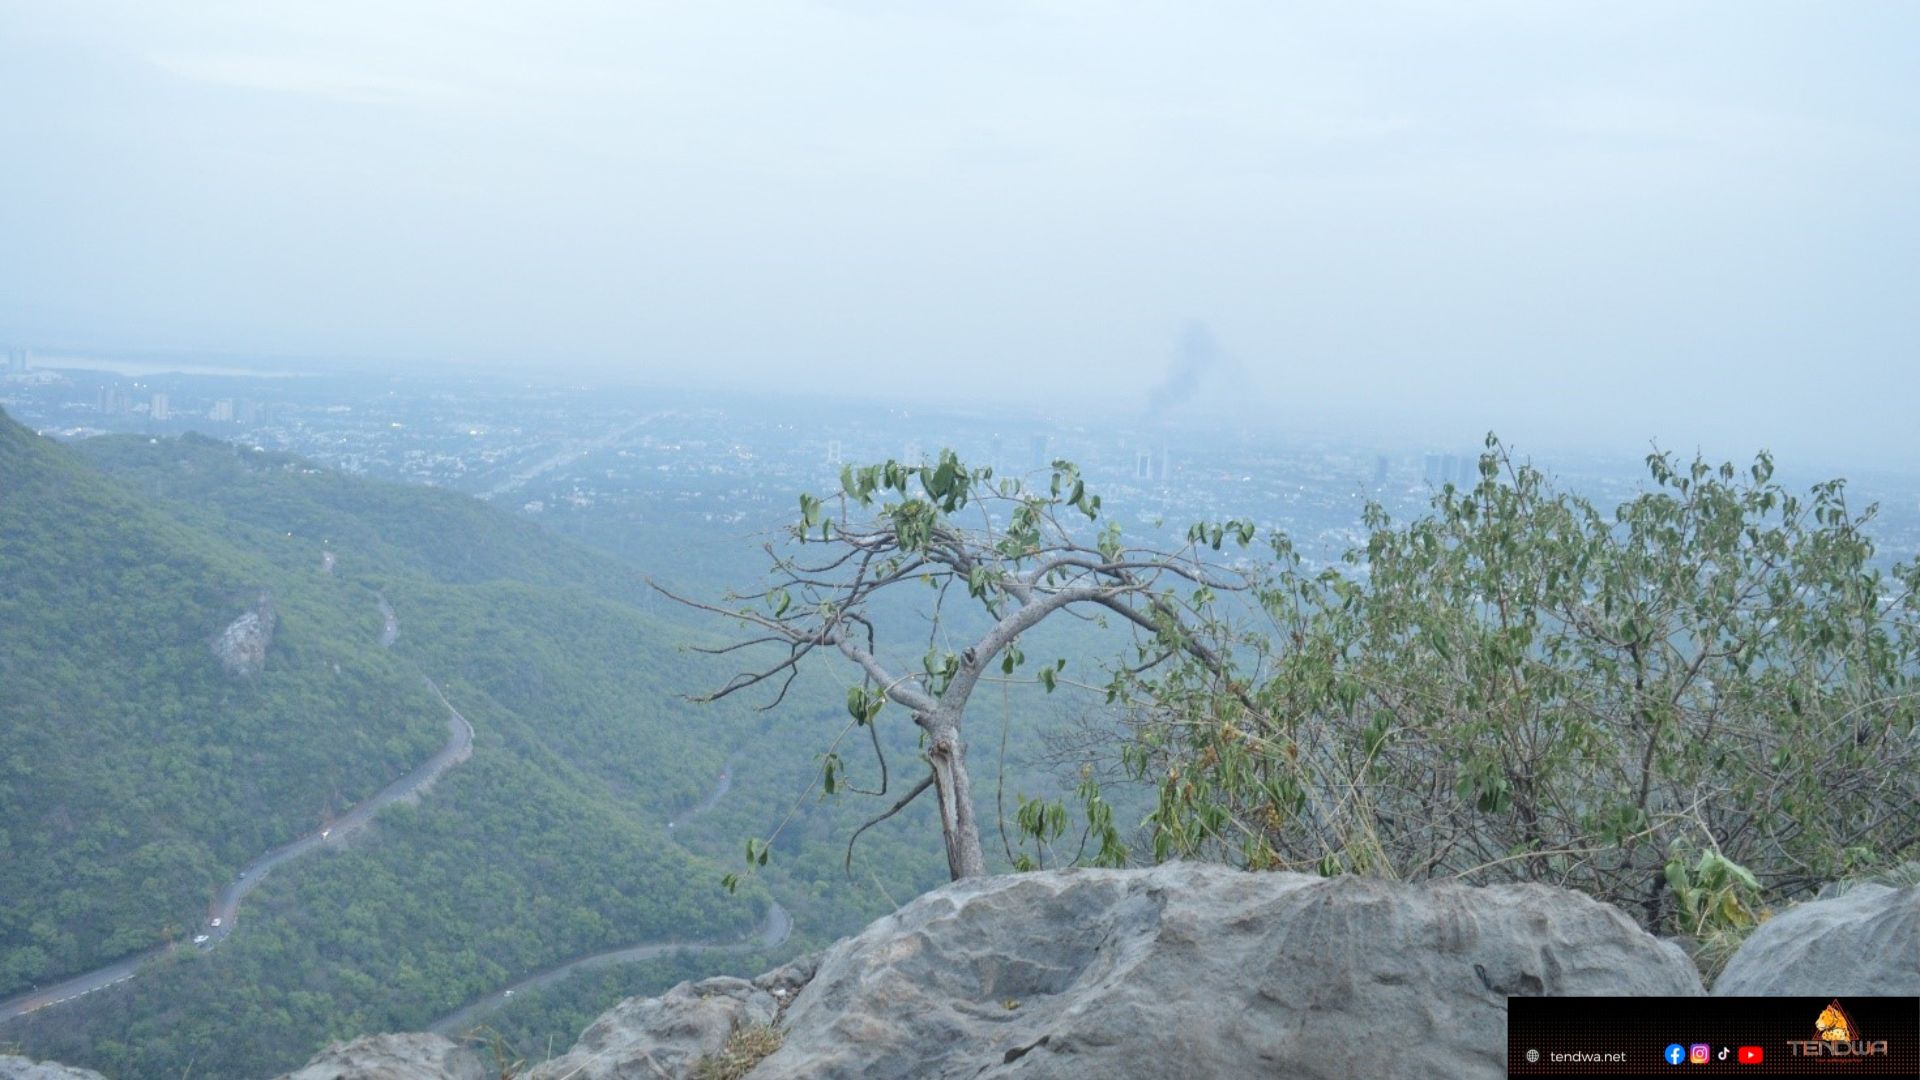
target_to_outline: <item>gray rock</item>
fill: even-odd
[[[105,1080],[102,1074],[89,1070],[71,1067],[51,1062],[35,1062],[25,1057],[10,1055],[0,1055],[0,1080]]]
[[[1814,899],[1829,899],[1842,895],[1863,884],[1875,884],[1897,888],[1920,884],[1920,861],[1909,861],[1867,876],[1831,882],[1821,887]]]
[[[1899,888],[1869,883],[1855,885],[1845,892],[1797,905],[1762,923],[1737,950],[1715,983],[1713,993],[1722,996],[1763,995],[1920,995],[1920,884]]]
[[[211,646],[213,653],[229,674],[245,677],[256,676],[263,670],[267,652],[270,647],[277,619],[270,595],[262,591],[253,608],[243,613],[224,629]]]
[[[387,1034],[358,1038],[346,1043],[334,1044],[314,1057],[302,1068],[278,1080],[487,1080],[488,1071],[475,1052],[434,1034]]]
[[[755,987],[773,994],[777,999],[790,997],[807,984],[815,976],[822,953],[811,953],[796,959],[783,966],[751,980]]]
[[[701,1056],[718,1053],[736,1028],[774,1022],[780,1008],[774,991],[796,977],[790,965],[761,978],[776,980],[765,987],[739,978],[717,977],[677,985],[660,997],[628,999],[596,1020],[567,1054],[538,1066],[527,1074],[529,1080],[612,1080],[616,1078],[656,1079],[685,1077]]]
[[[1659,996],[1703,993],[1696,970],[1682,951],[1643,932],[1620,911],[1575,893],[1545,886],[1398,885],[1364,878],[1245,873],[1213,865],[1171,864],[1143,870],[1068,870],[968,880],[929,893],[828,950],[785,1018],[785,1044],[750,1073],[750,1078],[1129,1077],[1454,1078],[1504,1078],[1506,997],[1510,994]]]

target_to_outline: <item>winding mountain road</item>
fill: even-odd
[[[340,843],[366,826],[382,808],[396,802],[417,800],[444,772],[471,756],[474,732],[470,723],[452,706],[430,678],[425,683],[448,712],[449,741],[427,761],[343,814],[326,828],[273,849],[251,861],[215,898],[206,921],[197,931],[209,937],[200,947],[211,949],[225,940],[233,931],[240,904],[276,867],[326,845]],[[148,961],[181,947],[178,942],[142,952],[78,976],[0,1002],[0,1023],[44,1008],[66,1002],[132,978]]]
[[[574,959],[524,978],[504,989],[491,992],[433,1023],[427,1030],[447,1036],[472,1026],[479,1018],[498,1008],[515,994],[555,984],[580,971],[654,958],[678,952],[741,952],[776,947],[786,940],[792,929],[791,915],[776,902],[771,904],[756,939],[733,944],[657,942],[608,951]]]
[[[325,828],[268,851],[248,863],[215,897],[205,922],[195,929],[207,939],[198,946],[210,950],[225,941],[235,928],[240,904],[277,867],[329,844],[341,844],[367,826],[382,808],[400,801],[416,801],[444,772],[472,756],[473,726],[451,705],[434,681],[426,677],[425,683],[448,713],[449,741],[431,758],[337,818]],[[774,901],[754,938],[737,942],[650,942],[583,956],[546,968],[478,999],[435,1022],[429,1030],[444,1033],[461,1030],[521,992],[555,984],[580,971],[649,959],[681,951],[726,953],[778,947],[792,934],[792,918],[783,906]],[[129,956],[98,969],[0,1001],[0,1023],[91,994],[135,977],[148,962],[186,946],[175,942]],[[731,763],[720,772],[713,788],[677,820],[689,819],[711,810],[732,788]],[[399,619],[383,594],[375,594],[382,618],[381,647],[391,647],[398,635]]]
[[[474,1026],[477,1020],[507,1003],[515,994],[556,984],[578,971],[605,967],[682,952],[719,953],[743,952],[777,947],[785,942],[792,932],[792,917],[779,902],[771,902],[756,938],[736,943],[652,942],[587,955],[541,970],[503,988],[496,989],[432,1023],[427,1030],[447,1036]],[[712,809],[730,789],[732,779],[730,763],[721,772],[711,792],[675,820],[685,820]]]

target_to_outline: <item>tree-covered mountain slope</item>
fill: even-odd
[[[583,545],[556,540],[534,524],[471,497],[439,489],[372,481],[323,469],[291,454],[250,449],[192,434],[158,441],[135,436],[106,436],[78,442],[71,448],[86,460],[167,509],[173,516],[232,534],[244,534],[263,551],[279,557],[319,562],[327,551],[336,555],[338,571],[349,576],[378,574],[460,584],[502,580],[592,591],[625,601],[646,602],[651,592],[634,569]]]
[[[709,790],[737,747],[767,722],[743,709],[696,709],[676,695],[713,677],[680,631],[638,610],[644,579],[619,562],[545,535],[466,497],[356,480],[204,440],[121,440],[62,448],[8,423],[4,441],[5,672],[35,668],[51,674],[6,682],[8,835],[64,862],[29,876],[8,860],[5,915],[28,935],[72,905],[142,893],[142,875],[177,874],[189,885],[111,920],[128,950],[205,908],[209,892],[247,859],[320,824],[309,787],[333,796],[335,813],[429,756],[446,737],[446,711],[424,686],[430,676],[476,730],[471,759],[449,770],[419,804],[388,807],[368,834],[283,865],[240,908],[240,928],[214,951],[175,950],[126,983],[7,1024],[0,1037],[118,1074],[253,1075],[296,1063],[331,1036],[424,1023],[519,976],[574,957],[647,941],[739,941],[764,919],[771,898],[756,884],[729,895],[718,887],[722,866],[675,840],[667,822]],[[133,794],[148,800],[146,828],[202,854],[181,869],[162,846],[133,861],[128,844],[71,850],[42,825],[49,800],[68,788],[92,793],[103,837],[133,827],[115,812]],[[224,674],[207,642],[265,587],[280,614],[265,670],[251,680]],[[161,746],[200,747],[202,755],[170,770],[141,725],[158,701],[180,734]],[[65,764],[52,787],[14,764],[58,757]],[[363,746],[388,751],[343,780],[345,752]],[[382,648],[384,598],[398,623],[391,648]],[[177,622],[164,652],[138,637]],[[73,893],[29,887],[38,880],[81,882]],[[205,820],[182,820],[177,806],[204,803]],[[61,619],[59,635],[14,633]],[[232,818],[247,818],[253,832],[234,841]],[[391,733],[361,718],[392,715]]]
[[[368,590],[315,572],[298,573],[216,533],[181,523],[81,462],[72,453],[0,415],[0,997],[193,931],[217,889],[253,856],[308,831],[412,768],[446,740],[445,714],[409,665],[379,648],[380,618]],[[276,625],[260,671],[246,676],[225,671],[211,644],[265,593]]]

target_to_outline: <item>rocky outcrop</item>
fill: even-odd
[[[276,616],[270,595],[262,591],[253,608],[243,613],[224,629],[212,644],[212,652],[229,674],[246,677],[257,675],[263,668],[276,624]]]
[[[613,1080],[630,1077],[686,1077],[700,1058],[719,1054],[734,1031],[756,1025],[771,1025],[777,1021],[792,998],[813,974],[812,958],[794,962],[751,981],[722,976],[677,985],[661,997],[629,999],[596,1020],[566,1055],[540,1065],[528,1074],[528,1080]]]
[[[594,1022],[569,1052],[528,1072],[533,1080],[674,1079],[694,1075],[702,1058],[743,1052],[728,1036],[772,1024],[782,1038],[750,1040],[772,1051],[746,1074],[748,1079],[1014,1077],[1018,1078],[1277,1076],[1296,1078],[1504,1078],[1508,995],[1693,996],[1704,993],[1696,969],[1681,950],[1642,931],[1619,910],[1570,891],[1539,885],[1396,884],[1367,878],[1245,873],[1216,865],[1172,864],[1139,870],[1068,870],[973,879],[936,889],[826,951],[751,980],[722,977],[680,984],[661,997],[627,1000]],[[295,1079],[461,1075],[430,1071],[373,1073],[318,1059]]]
[[[1737,950],[1716,982],[1713,993],[1726,996],[1763,995],[1920,995],[1920,884],[1897,888],[1867,882],[1785,910],[1759,926]]]
[[[27,1058],[13,1055],[0,1055],[0,1080],[105,1080],[102,1074],[89,1070],[70,1067],[51,1062],[35,1062]]]
[[[278,1080],[487,1080],[489,1073],[476,1054],[439,1035],[425,1034],[367,1036],[328,1047],[299,1070],[282,1076]]]
[[[1243,873],[1216,865],[1172,864],[1140,871],[1077,870],[974,879],[933,891],[829,950],[786,1018],[786,1043],[750,1074],[756,1080],[808,1077],[1167,1077],[1281,1075],[1292,1077],[1504,1077],[1507,995],[1681,995],[1702,993],[1697,973],[1682,951],[1641,931],[1620,911],[1575,893],[1543,886],[1398,885],[1365,878]]]

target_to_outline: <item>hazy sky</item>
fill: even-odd
[[[1758,444],[1919,463],[1920,354],[1920,4],[1326,3],[687,2],[95,2],[0,0],[0,343],[475,363],[689,381],[1145,407],[1202,320],[1221,354],[1204,389],[1268,410],[1278,425],[1382,423],[1407,432],[1502,433],[1743,453]]]

